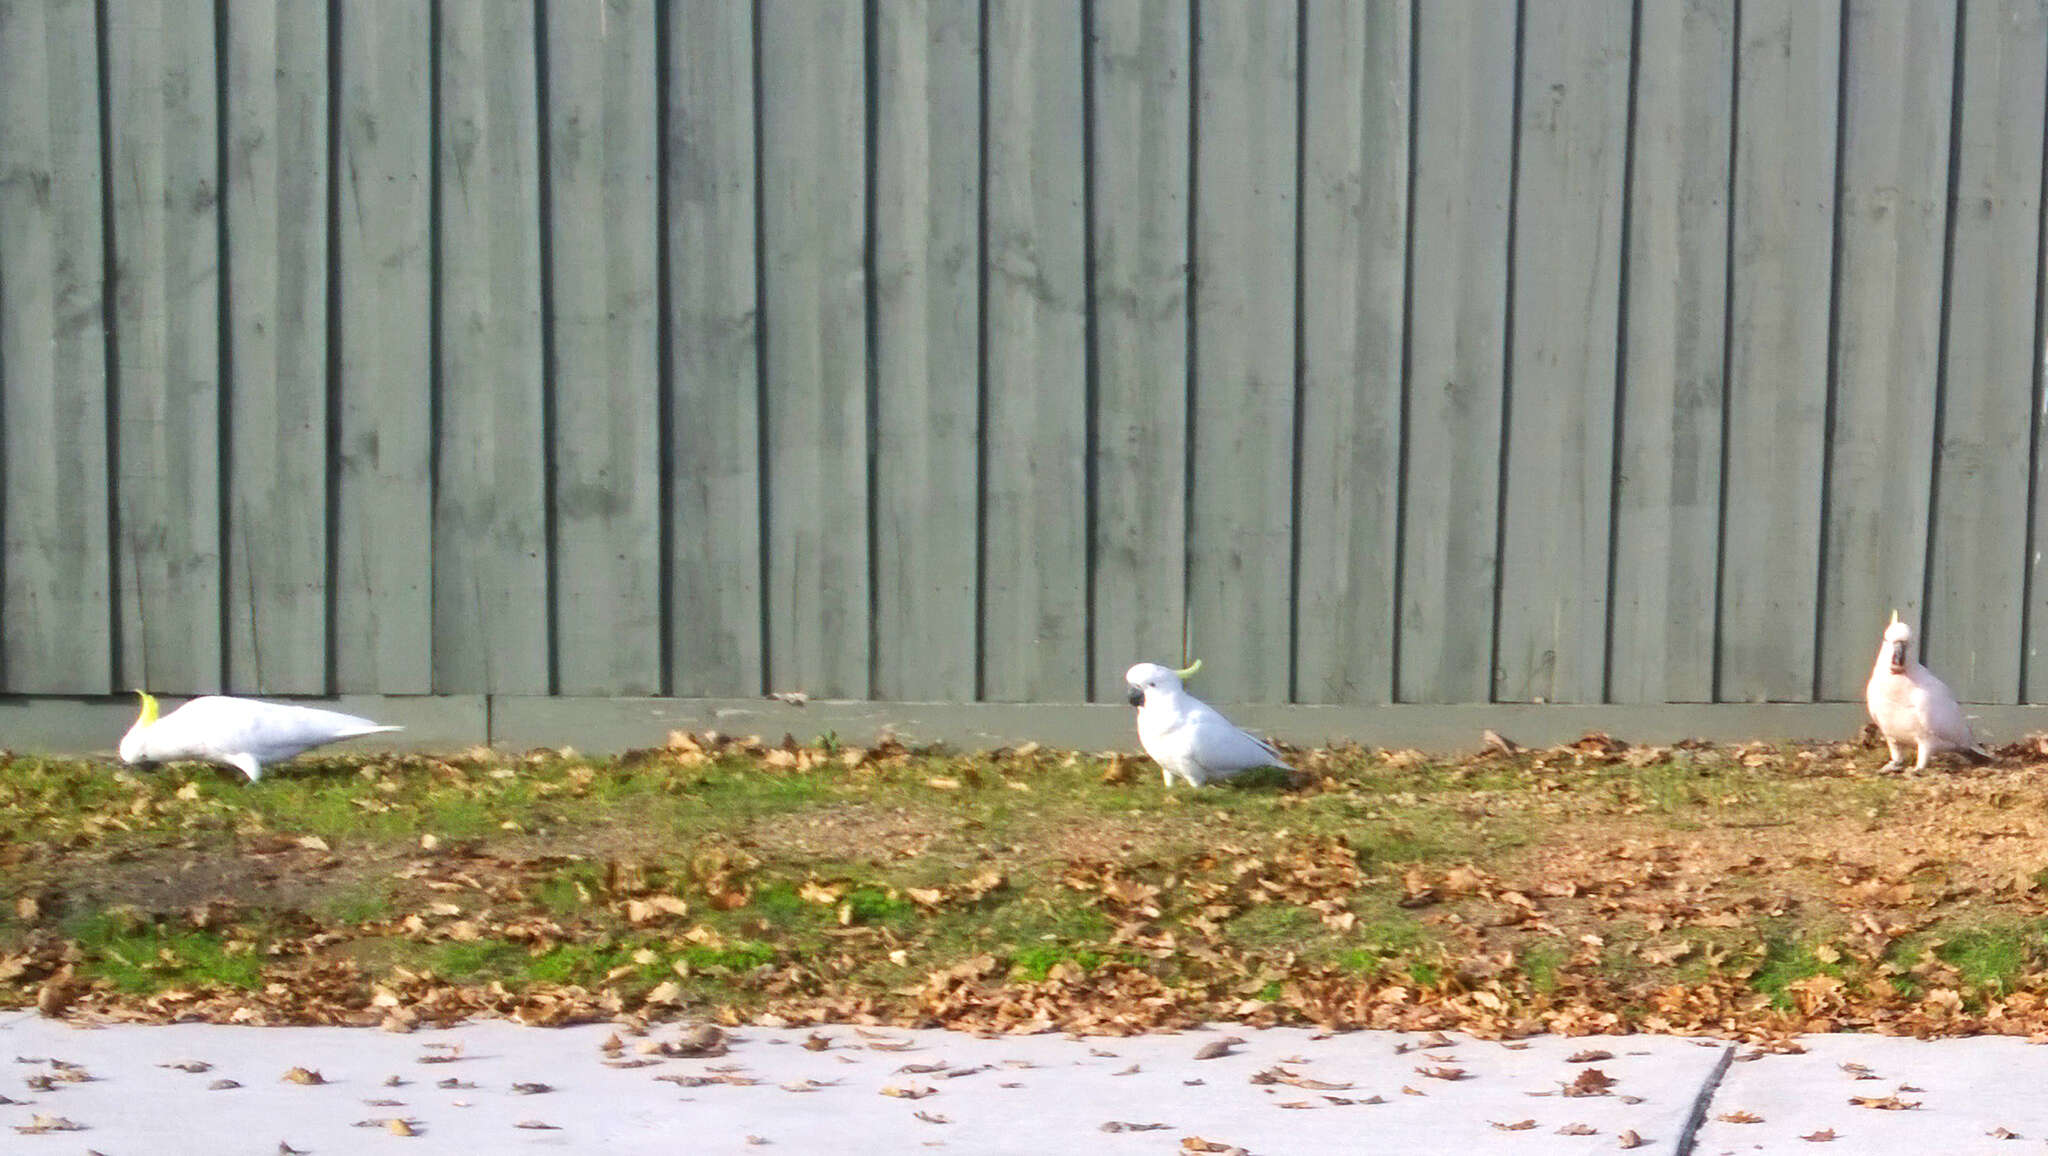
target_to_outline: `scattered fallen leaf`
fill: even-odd
[[[1623,1149],[1633,1149],[1641,1146],[1646,1142],[1633,1130],[1625,1130],[1618,1135],[1618,1146]]]
[[[27,1135],[86,1130],[86,1126],[62,1117],[35,1113],[29,1125],[14,1125],[15,1130],[19,1133]]]
[[[1504,1131],[1523,1131],[1532,1129],[1536,1127],[1536,1121],[1532,1118],[1509,1123],[1490,1122],[1494,1129]]]
[[[327,1082],[320,1072],[296,1066],[291,1068],[281,1077],[281,1081],[304,1085],[321,1085]]]
[[[549,1093],[555,1090],[551,1085],[538,1082],[516,1082],[511,1085],[511,1090],[516,1094],[529,1095]]]
[[[1831,1142],[1837,1138],[1837,1134],[1831,1129],[1823,1129],[1798,1137],[1804,1141],[1813,1142]]]
[[[1147,1123],[1143,1124],[1117,1121],[1112,1120],[1102,1124],[1099,1130],[1106,1132],[1136,1132],[1166,1130],[1172,1126],[1164,1123]]]
[[[1751,1124],[1764,1122],[1764,1118],[1746,1110],[1736,1110],[1714,1117],[1719,1121],[1738,1124]]]
[[[1414,1070],[1427,1077],[1447,1081],[1457,1081],[1466,1078],[1466,1070],[1461,1068],[1444,1066],[1426,1067],[1418,1066]]]
[[[1598,1134],[1598,1130],[1582,1123],[1575,1122],[1561,1127],[1556,1130],[1556,1134],[1577,1136]]]
[[[1590,1049],[1577,1052],[1567,1058],[1566,1063],[1585,1063],[1609,1060],[1613,1058],[1613,1053],[1603,1049]]]
[[[1211,1041],[1199,1048],[1193,1058],[1197,1060],[1207,1060],[1230,1055],[1235,1047],[1244,1044],[1244,1039],[1233,1036]]]
[[[943,1115],[920,1110],[915,1112],[913,1116],[922,1121],[934,1124],[950,1124],[950,1118]]]
[[[1884,1097],[1851,1097],[1848,1102],[1854,1106],[1891,1111],[1918,1109],[1922,1102],[1902,1100],[1897,1094]]]
[[[515,1128],[533,1130],[560,1130],[560,1126],[547,1123],[536,1119],[520,1121],[514,1125]]]

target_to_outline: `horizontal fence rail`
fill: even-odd
[[[0,0],[0,694],[87,695],[118,691],[728,698],[777,691],[887,701],[1112,702],[1130,662],[1201,656],[1205,696],[1247,703],[1683,703],[1856,700],[1890,610],[1920,626],[1927,660],[1970,702],[2048,702],[2048,582],[2036,581],[2042,522],[2043,202],[2048,0],[530,0],[219,0]]]

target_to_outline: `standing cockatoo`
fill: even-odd
[[[1154,663],[1140,663],[1127,670],[1128,701],[1137,708],[1136,726],[1143,748],[1162,768],[1163,781],[1169,788],[1176,775],[1195,787],[1254,768],[1270,766],[1292,771],[1268,744],[1233,725],[1218,712],[1186,692],[1181,680],[1197,672],[1200,660],[1180,672]]]
[[[403,729],[335,711],[225,696],[205,696],[193,699],[159,719],[157,699],[140,690],[141,713],[119,744],[119,757],[128,764],[182,761],[206,761],[238,768],[253,782],[261,777],[263,763],[286,760],[308,749],[347,738]]]
[[[1931,755],[1952,750],[1979,764],[1990,762],[1992,757],[1977,745],[1968,722],[1950,689],[1941,679],[1908,655],[1913,630],[1894,613],[1884,635],[1865,694],[1869,713],[1887,743],[1891,758],[1880,770],[1889,771],[1902,767],[1904,745],[1917,745],[1916,770],[1924,770]]]

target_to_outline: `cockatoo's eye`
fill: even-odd
[[[1145,700],[1145,691],[1143,687],[1133,686],[1128,690],[1127,700],[1130,705],[1136,707],[1142,706]]]

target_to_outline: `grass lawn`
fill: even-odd
[[[1146,761],[1028,749],[980,755],[677,738],[670,747],[601,760],[565,754],[300,759],[249,785],[234,772],[187,764],[142,774],[95,763],[11,758],[0,769],[0,1004],[115,1018],[405,1025],[493,1013],[542,1023],[619,1016],[941,1024],[976,1029],[1124,1032],[1217,1019],[1521,1033],[1646,1030],[1761,1035],[1797,1030],[2048,1033],[2048,791],[2034,746],[2015,746],[1992,768],[1879,777],[1882,752],[1852,746],[1631,748],[1593,735],[1571,747],[1450,759],[1356,749],[1299,752],[1295,779],[1167,791]]]

